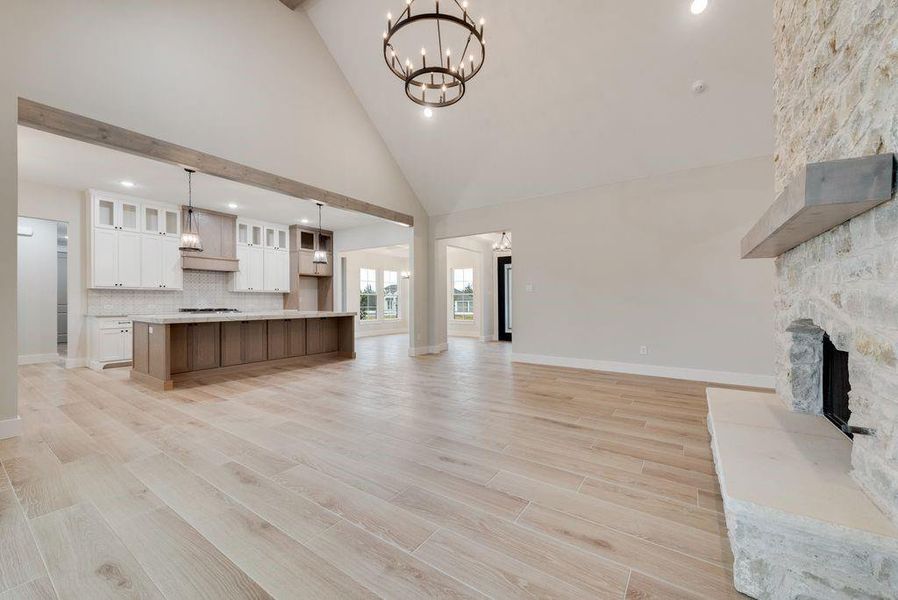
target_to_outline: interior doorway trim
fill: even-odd
[[[184,167],[188,167],[202,173],[299,198],[319,201],[329,206],[362,213],[381,218],[411,227],[415,224],[412,216],[330,191],[276,175],[196,150],[32,101],[24,98],[18,98],[18,124],[84,142],[102,146],[139,156]]]

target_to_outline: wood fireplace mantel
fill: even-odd
[[[742,258],[774,258],[799,245],[892,198],[895,194],[896,178],[896,154],[882,154],[867,157],[823,162],[810,164],[790,182],[774,203],[741,241]]]

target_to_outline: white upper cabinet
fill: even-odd
[[[141,235],[137,233],[133,233],[124,231],[119,231],[118,236],[118,276],[120,287],[129,288],[136,288],[141,287]]]
[[[92,226],[90,232],[91,279],[90,288],[164,289],[182,289],[183,281],[178,247],[180,231],[180,210],[178,206],[143,202],[137,199],[106,192],[90,191],[89,199]]]
[[[178,237],[167,238],[163,239],[162,252],[162,283],[164,289],[170,289],[179,290],[183,288],[183,272],[181,264],[180,241]]]
[[[286,228],[277,228],[277,249],[284,251],[289,251],[289,230]]]
[[[92,273],[93,287],[100,287],[107,288],[118,287],[118,233],[110,229],[98,229],[93,233],[92,262]]]
[[[158,205],[144,204],[142,208],[141,231],[142,233],[176,237],[180,235],[180,216],[176,207],[167,207]]]
[[[239,271],[234,274],[231,287],[232,291],[251,292],[265,292],[286,293],[290,292],[289,253],[289,227],[282,225],[251,221],[240,219],[237,223],[237,256],[239,263]]]
[[[248,246],[250,243],[249,224],[242,221],[237,221],[237,246]]]
[[[141,228],[141,203],[134,199],[119,195],[97,192],[92,192],[92,212],[94,216],[93,221],[94,226],[98,228],[139,232]]]
[[[281,225],[250,221],[240,219],[237,223],[237,246],[259,247],[284,251],[289,251],[289,231],[288,227]]]
[[[263,266],[264,280],[264,290],[271,292],[285,293],[289,292],[289,254],[275,249],[266,249],[264,252],[264,262]]]
[[[140,269],[141,281],[141,287],[146,288],[162,288],[162,246],[163,240],[161,236],[157,235],[146,235],[141,237],[141,265]]]
[[[237,248],[237,256],[239,263],[239,270],[233,275],[232,284],[232,291],[253,292],[260,292],[265,291],[264,286],[264,249],[246,245]]]

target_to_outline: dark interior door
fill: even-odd
[[[497,274],[498,288],[498,340],[512,342],[513,307],[511,301],[512,295],[511,284],[512,270],[511,272],[512,256],[501,256],[497,258],[498,266]]]

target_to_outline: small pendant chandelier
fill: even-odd
[[[383,53],[387,66],[394,75],[403,81],[407,97],[417,104],[429,108],[446,107],[456,103],[464,96],[467,84],[481,69],[485,60],[484,19],[480,19],[479,24],[469,15],[468,0],[444,0],[442,10],[440,1],[418,4],[420,11],[413,11],[416,0],[406,0],[406,6],[394,22],[391,12],[387,14],[387,27],[383,35]],[[419,64],[409,56],[401,54],[401,45],[408,51],[408,46],[423,40],[428,41],[430,50],[436,52],[428,63],[427,46],[421,46]]]
[[[323,204],[319,202],[317,203],[319,216],[318,230],[318,234],[316,237],[316,246],[313,257],[313,263],[318,264],[327,264],[328,261],[327,256],[327,252],[321,249],[320,242],[322,227],[322,220],[321,213]]]
[[[510,240],[507,236],[506,232],[503,231],[501,237],[499,241],[493,244],[493,250],[497,252],[504,252],[511,251],[511,244]]]
[[[188,210],[186,220],[183,224],[180,240],[179,250],[189,252],[203,252],[203,246],[198,231],[197,220],[193,213],[192,202],[192,174],[196,171],[189,168],[185,168],[188,180]]]

